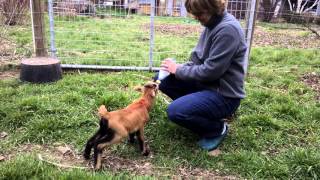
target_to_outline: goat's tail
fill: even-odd
[[[99,126],[100,124],[100,129],[103,133],[103,134],[108,132],[110,128],[108,127],[109,125],[108,119],[109,117],[109,113],[106,108],[105,105],[101,105],[98,110],[98,113],[100,117],[100,121]]]
[[[108,126],[109,122],[108,124],[108,119],[107,119],[103,117],[101,117],[99,125],[100,125],[100,130],[103,132],[107,132],[108,128],[109,130]]]
[[[105,106],[106,105],[101,105],[98,110],[98,113],[100,117],[102,117],[109,118],[107,117],[108,113],[108,112]]]

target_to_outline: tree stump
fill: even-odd
[[[31,58],[23,59],[21,63],[20,79],[23,81],[26,81],[34,83],[40,83],[53,82],[58,80],[62,78],[62,71],[61,67],[60,62],[58,59],[45,57],[34,57],[36,58]]]

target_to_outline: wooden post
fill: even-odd
[[[62,71],[60,61],[56,58],[48,58],[48,56],[45,36],[44,13],[44,7],[43,0],[30,0],[30,3],[32,19],[33,37],[36,56],[32,58],[22,59],[21,63],[20,76],[20,80],[35,83],[40,83],[53,82],[58,80],[62,78]]]
[[[44,15],[44,9],[43,0],[30,0],[32,5],[31,8],[32,13],[33,29],[33,37],[35,45],[35,52],[37,57],[45,57],[48,55],[47,52],[45,36],[45,32]]]

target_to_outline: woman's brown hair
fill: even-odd
[[[188,12],[196,16],[203,14],[211,15],[216,16],[222,15],[224,10],[225,10],[225,0],[186,0],[185,2],[185,6]]]

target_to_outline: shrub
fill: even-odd
[[[24,18],[29,6],[29,1],[27,0],[0,0],[0,11],[4,19],[4,21],[5,25],[9,25],[12,26],[22,22],[23,18]]]
[[[304,13],[300,14],[295,12],[291,12],[291,11],[287,13],[282,15],[282,16],[288,23],[301,24],[309,24],[315,22],[317,19],[315,15],[311,13]]]

